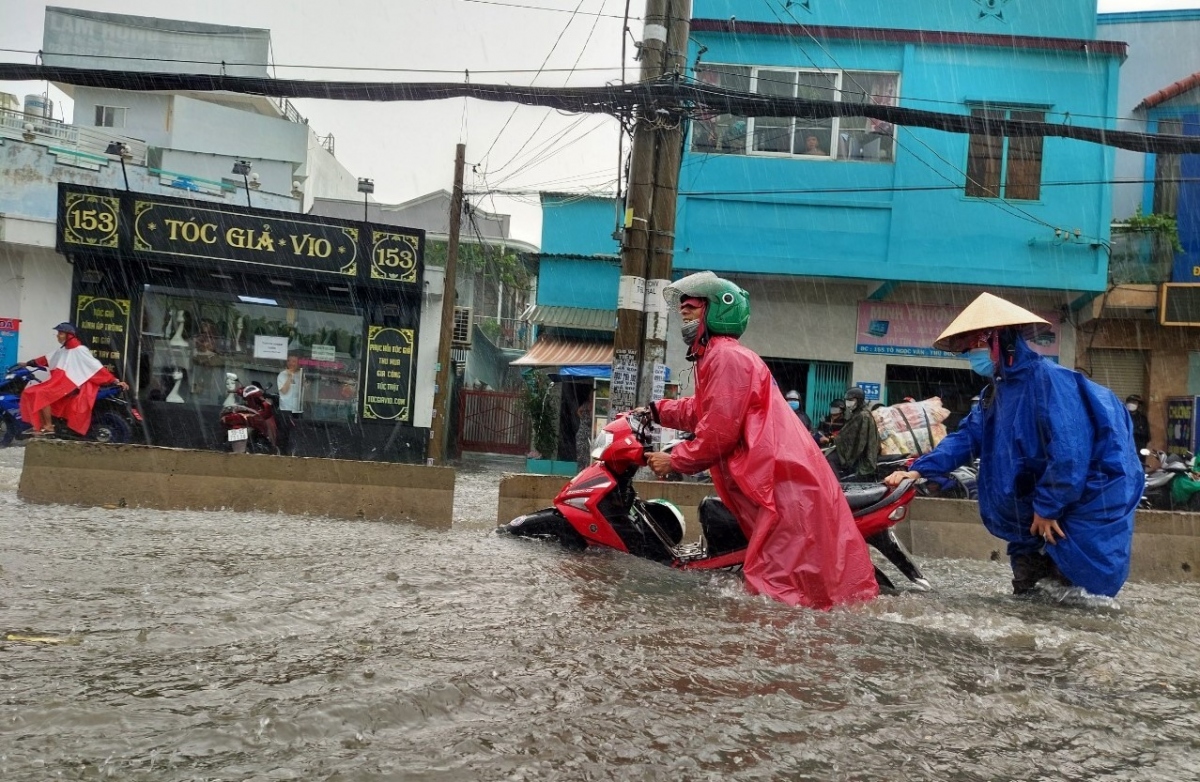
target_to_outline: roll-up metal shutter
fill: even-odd
[[[1092,371],[1091,376],[1092,380],[1109,388],[1122,400],[1131,395],[1136,394],[1144,397],[1146,393],[1146,357],[1144,351],[1138,350],[1108,349],[1091,349],[1090,354]]]

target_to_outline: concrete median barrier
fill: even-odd
[[[910,508],[910,518],[896,527],[897,538],[917,557],[1007,560],[1006,543],[988,533],[979,517],[977,502],[962,500],[916,498]],[[1200,514],[1142,510],[1136,515],[1130,579],[1147,582],[1200,582]],[[516,516],[548,506],[566,481],[563,477],[521,474],[507,476],[501,481],[497,523],[504,524]],[[696,507],[702,498],[715,492],[711,484],[651,482],[635,482],[636,489],[643,498],[665,498],[679,506],[687,521],[689,539],[694,539],[699,529]]]
[[[455,470],[417,465],[310,458],[260,456],[146,446],[33,440],[27,445],[17,496],[29,503],[176,509],[255,511],[324,516],[353,520],[406,521],[433,528],[448,529],[452,526]]]

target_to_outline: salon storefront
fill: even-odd
[[[229,394],[226,385],[255,381],[275,392],[289,356],[297,357],[302,371],[300,424],[296,434],[296,455],[415,462],[424,461],[429,429],[413,425],[415,378],[422,304],[424,232],[420,230],[143,194],[60,184],[56,249],[72,263],[72,318],[98,359],[132,384],[151,444],[204,449],[223,447],[220,411]]]

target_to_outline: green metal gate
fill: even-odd
[[[852,364],[839,362],[810,362],[808,369],[808,378],[806,396],[806,410],[810,411],[814,424],[826,415],[830,404],[833,400],[841,398],[850,384]]]

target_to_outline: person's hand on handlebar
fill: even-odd
[[[911,470],[907,471],[897,471],[886,475],[883,479],[883,483],[890,487],[895,487],[905,480],[918,480],[922,477],[920,473],[916,471]]]
[[[667,474],[671,472],[671,457],[669,453],[661,452],[654,452],[647,455],[647,466],[660,478],[666,477]]]

